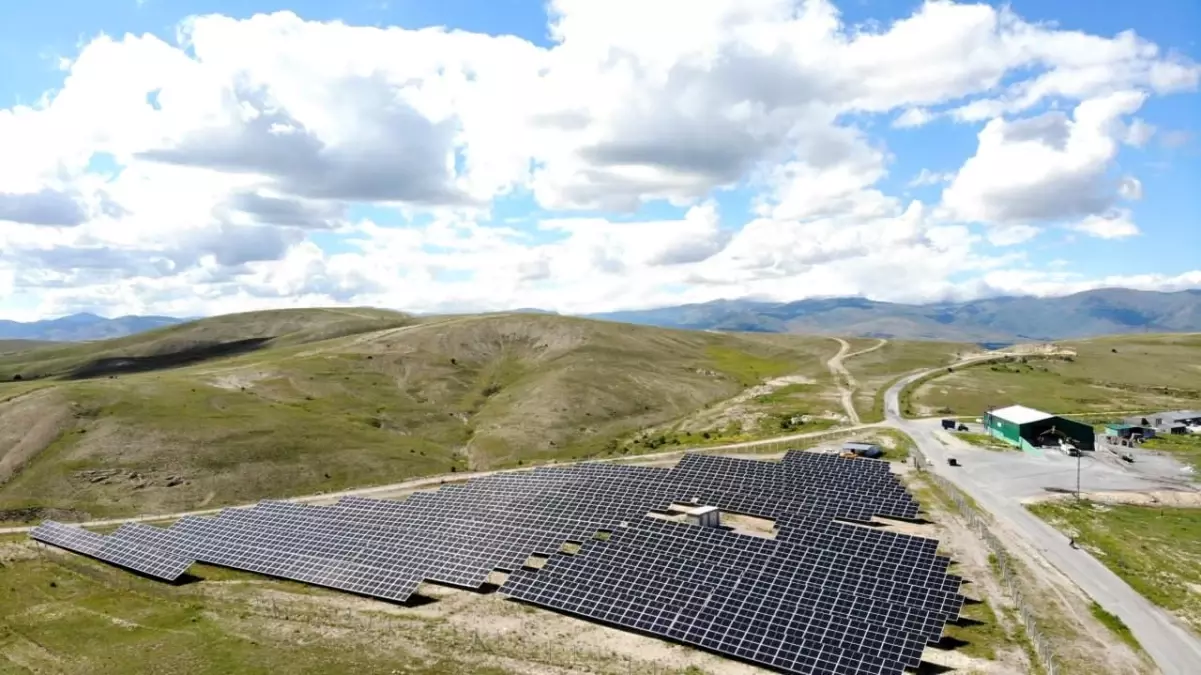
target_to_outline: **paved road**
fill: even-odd
[[[1072,548],[1064,535],[1031,514],[1022,505],[1020,499],[1044,492],[1045,487],[1072,489],[1075,485],[1075,462],[1054,451],[1041,459],[1018,453],[998,453],[976,450],[940,430],[936,420],[907,420],[900,415],[899,396],[904,386],[927,373],[917,373],[900,381],[886,392],[885,407],[887,423],[909,434],[931,463],[931,470],[954,483],[993,515],[998,525],[1025,542],[1048,562],[1070,577],[1088,595],[1105,609],[1121,618],[1162,671],[1168,675],[1201,675],[1201,641],[1170,614],[1149,602],[1084,550]],[[1131,474],[1118,467],[1096,460],[1081,466],[1083,489],[1145,489],[1158,486],[1177,487],[1145,476]],[[949,467],[945,460],[950,450],[959,458],[970,455],[961,467]]]

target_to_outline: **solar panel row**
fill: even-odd
[[[390,502],[349,496],[329,507],[266,500],[251,508],[226,509],[215,517],[186,517],[165,528],[130,523],[106,537],[48,521],[34,530],[34,538],[167,580],[177,579],[192,561],[216,564],[404,602],[424,579],[478,589],[495,569],[512,573],[500,590],[516,599],[685,642],[789,672],[818,673],[895,673],[919,663],[923,646],[940,638],[945,622],[958,616],[963,602],[959,578],[947,573],[949,560],[936,554],[937,541],[837,521],[868,522],[875,516],[916,518],[919,507],[884,462],[791,451],[778,463],[689,454],[673,469],[592,463],[491,476]],[[645,517],[651,512],[666,512],[674,504],[701,504],[776,520],[776,539],[742,535],[725,528],[705,528]],[[550,558],[540,571],[523,566],[532,553]],[[565,540],[583,543],[574,555],[559,552]],[[593,538],[599,530],[613,533],[605,542]]]
[[[120,535],[141,526],[131,524],[125,525],[112,535],[104,536],[80,528],[47,521],[33,531],[32,536],[37,540],[76,552],[166,581],[175,581],[186,572],[193,561],[170,554],[165,550],[153,545],[148,546]]]

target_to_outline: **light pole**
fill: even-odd
[[[1076,448],[1076,502],[1080,501],[1080,456],[1085,453],[1081,452],[1080,448]]]

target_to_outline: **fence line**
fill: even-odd
[[[975,532],[986,544],[992,552],[1004,586],[1016,606],[1026,632],[1034,647],[1035,651],[1048,675],[1058,675],[1050,643],[1038,628],[1032,611],[1026,602],[1021,588],[1022,582],[1009,562],[1009,556],[1000,540],[991,532],[977,510],[950,481],[932,472],[923,472],[951,498],[959,512]],[[921,472],[929,463],[928,459],[916,448],[913,454],[915,466]]]

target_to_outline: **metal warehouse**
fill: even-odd
[[[1014,405],[984,413],[983,422],[986,430],[991,436],[1027,451],[1033,451],[1040,447],[1057,445],[1065,441],[1082,450],[1094,450],[1095,433],[1091,425],[1064,418],[1020,405]]]

